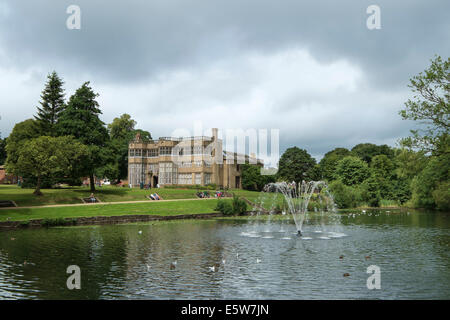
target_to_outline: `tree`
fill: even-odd
[[[351,153],[348,149],[344,148],[335,148],[335,149],[326,153],[319,163],[322,179],[326,180],[331,181],[335,179],[335,172],[336,166],[338,161],[347,156],[351,155]]]
[[[380,203],[382,197],[380,191],[380,186],[379,181],[375,175],[371,174],[369,178],[364,181],[361,185],[361,194],[363,200],[366,201],[369,206],[374,207],[379,207]]]
[[[242,181],[242,188],[246,190],[257,191],[262,191],[265,185],[272,182],[275,182],[275,177],[271,175],[261,175],[261,167],[253,164],[242,164],[242,171],[241,175]]]
[[[43,91],[42,91],[40,103],[41,107],[37,107],[38,111],[37,116],[34,117],[38,122],[40,130],[41,135],[45,135],[56,136],[56,124],[58,120],[60,114],[64,108],[64,96],[63,81],[59,77],[55,71],[47,76],[48,80]]]
[[[130,138],[130,132],[131,134],[134,130],[136,123],[136,121],[132,119],[130,115],[125,113],[120,116],[113,119],[112,123],[108,124],[108,129],[111,139],[121,139],[121,140]]]
[[[348,186],[357,185],[361,183],[370,176],[370,172],[367,163],[357,157],[353,156],[347,156],[338,162],[336,169],[336,175],[344,184]]]
[[[36,187],[33,193],[36,195],[42,195],[41,188],[41,183],[42,177],[57,174],[63,174],[71,172],[76,164],[83,160],[88,154],[87,147],[78,142],[71,137],[56,137],[42,136],[40,137],[28,140],[23,144],[18,153],[18,159],[16,163],[12,164],[7,164],[8,171],[20,176],[31,176],[37,179]]]
[[[358,206],[361,200],[361,196],[359,191],[356,188],[345,185],[341,180],[335,180],[330,183],[329,189],[338,208],[352,208]]]
[[[37,124],[36,120],[31,119],[27,119],[27,120],[17,123],[14,127],[8,138],[6,140],[6,149],[7,155],[6,164],[12,165],[16,163],[18,159],[20,150],[24,143],[31,139],[39,137],[39,128]]]
[[[382,154],[383,155],[378,155],[372,158],[371,164],[370,166],[375,176],[382,177],[385,179],[390,180],[394,177],[394,170],[395,168],[393,163],[386,155]]]
[[[6,160],[7,155],[6,150],[6,137],[5,139],[1,139],[0,137],[0,165],[4,164]]]
[[[88,147],[89,153],[89,157],[84,163],[84,173],[90,177],[90,188],[92,192],[95,191],[95,183],[94,178],[95,170],[102,167],[112,160],[112,153],[109,147],[109,137],[108,132],[104,124],[99,118],[101,111],[96,100],[98,96],[89,85],[89,82],[85,82],[70,98],[65,109],[61,112],[57,126],[59,135],[70,135],[76,138],[80,142]]]
[[[389,146],[385,145],[378,145],[380,146],[370,143],[362,143],[355,146],[351,149],[351,153],[365,161],[369,165],[371,161],[374,156],[383,154],[387,156],[388,158],[392,159],[394,156],[394,151]]]
[[[393,163],[386,155],[382,154],[383,155],[378,155],[372,158],[370,167],[371,171],[371,178],[376,182],[380,196],[384,199],[393,199],[394,183],[396,180],[395,172],[395,168]]]
[[[402,178],[410,180],[419,174],[423,170],[427,163],[428,159],[423,150],[415,151],[408,148],[402,147],[401,149],[397,149],[395,158],[396,174],[399,178]]]
[[[316,178],[315,173],[316,173],[315,166],[316,162],[314,158],[311,157],[306,150],[301,149],[297,147],[291,147],[286,150],[281,157],[279,161],[278,178],[291,182],[292,181],[300,182],[303,180],[313,180]]]
[[[431,62],[430,67],[412,78],[409,85],[415,95],[405,103],[405,109],[398,112],[404,120],[411,120],[418,121],[426,127],[421,130],[411,130],[412,136],[403,140],[403,143],[413,147],[417,147],[428,152],[449,152],[448,148],[441,149],[442,142],[448,146],[449,142],[450,116],[450,106],[449,102],[450,94],[450,76],[449,72],[450,62],[450,57],[444,62],[440,56],[436,56]]]
[[[418,176],[414,177],[411,184],[412,194],[412,202],[414,206],[418,207],[437,208],[436,198],[433,196],[433,192],[438,189],[440,190],[450,179],[450,153],[439,156],[431,157],[426,166]],[[440,197],[441,192],[439,190],[436,194]],[[447,195],[450,193],[447,188]]]
[[[112,123],[108,124],[108,130],[111,142],[110,146],[113,151],[114,157],[114,161],[105,166],[99,173],[113,180],[117,180],[118,181],[127,177],[128,171],[128,144],[136,135],[139,131],[143,140],[148,140],[152,139],[151,134],[145,130],[135,129],[136,121],[133,120],[129,114],[123,114],[119,117],[113,119]]]
[[[412,195],[411,201],[413,205],[418,207],[445,208],[450,193],[445,189],[449,180],[450,160],[450,137],[449,133],[450,121],[450,107],[449,103],[450,91],[450,76],[449,72],[450,58],[445,61],[437,55],[429,68],[410,79],[410,87],[414,93],[414,97],[405,103],[405,109],[399,112],[403,119],[417,121],[425,127],[420,130],[411,130],[412,136],[400,141],[402,145],[411,149],[418,148],[421,156],[430,155],[427,160],[418,164],[419,168],[426,163],[422,171],[412,179],[411,185]]]

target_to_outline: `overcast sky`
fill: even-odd
[[[171,135],[176,128],[193,129],[194,121],[201,121],[204,128],[280,129],[280,151],[295,145],[306,150],[317,158],[335,147],[350,147],[362,142],[394,145],[399,138],[407,135],[414,124],[402,120],[398,113],[411,94],[407,86],[409,78],[425,69],[435,54],[448,58],[450,50],[450,1],[314,0],[160,0],[156,1],[42,0],[0,0],[0,130],[3,138],[8,135],[15,124],[33,116],[48,73],[55,69],[64,80],[67,98],[85,81],[90,81],[99,98],[103,114],[101,118],[106,123],[123,113],[128,113],[138,122],[137,127],[150,131],[154,138]],[[67,7],[73,3],[81,8],[81,30],[70,30],[66,27]],[[381,7],[381,30],[368,30],[366,8],[373,3]]]

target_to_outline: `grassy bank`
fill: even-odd
[[[23,189],[14,185],[0,185],[0,200],[13,200],[19,207],[28,206],[55,205],[60,204],[77,204],[82,203],[81,198],[89,197],[91,193],[87,187],[70,187],[58,189],[42,189],[43,196],[36,196],[32,194],[33,189]],[[131,188],[108,186],[98,187],[94,194],[102,202],[144,201],[149,194],[157,192],[164,200],[183,199],[196,199],[196,189],[177,189],[163,188],[146,190],[142,190],[138,188]],[[230,191],[253,199],[259,195],[259,192],[255,192],[240,190],[232,190]]]
[[[0,222],[5,221],[26,221],[36,219],[78,218],[79,217],[111,216],[134,215],[144,214],[147,215],[173,215],[190,214],[213,213],[217,204],[217,200],[213,199],[207,199],[203,200],[184,200],[168,202],[131,203],[127,204],[113,204],[97,205],[75,206],[62,207],[40,208],[6,209],[0,211]]]

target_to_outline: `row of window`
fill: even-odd
[[[154,164],[149,167],[150,171],[157,172],[153,170],[159,170],[158,176],[160,184],[184,184],[189,185],[193,184],[192,173],[180,174],[177,173],[177,168],[170,162],[163,162],[158,165]],[[146,169],[139,165],[135,164],[131,164],[129,168],[129,181],[132,185],[136,185],[143,181],[145,181],[145,177],[147,173]],[[211,173],[204,173],[203,178],[203,184],[211,184]],[[194,184],[202,184],[201,173],[195,173],[194,178]]]
[[[160,155],[172,155],[172,147],[159,147],[161,148],[143,149],[129,149],[129,157],[156,157]],[[208,154],[204,150],[202,146],[191,146],[189,153],[189,147],[184,147],[179,149],[178,154],[179,156],[186,155],[199,155]],[[211,152],[211,157],[214,152]]]

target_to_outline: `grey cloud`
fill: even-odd
[[[327,0],[312,1],[238,0],[182,0],[140,1],[36,0],[31,2],[9,0],[0,3],[0,73],[0,89],[2,117],[0,128],[3,135],[7,135],[15,123],[33,115],[47,73],[55,69],[63,76],[69,96],[84,81],[91,79],[94,89],[99,92],[106,123],[123,112],[131,113],[140,127],[151,131],[155,137],[169,135],[174,126],[184,126],[183,120],[200,119],[212,126],[233,127],[281,128],[281,150],[296,144],[317,156],[337,146],[350,147],[359,142],[387,143],[393,145],[398,138],[406,135],[413,124],[401,120],[397,113],[408,96],[408,79],[426,68],[434,54],[448,56],[450,51],[448,14],[450,7],[449,1]],[[314,62],[323,73],[317,73],[315,78],[301,70],[295,75],[289,72],[290,62],[279,65],[280,73],[274,73],[263,64],[280,61],[273,57],[302,49],[309,53]],[[82,12],[82,30],[69,30],[65,27],[66,9],[71,4],[80,5]],[[375,3],[381,7],[382,30],[371,31],[366,28],[366,7]],[[356,89],[352,91],[351,81],[342,80],[343,88],[332,85],[346,77],[354,79]],[[303,128],[299,127],[302,113],[310,113]],[[332,65],[340,65],[333,79]],[[248,58],[260,56],[261,65]],[[299,68],[293,60],[292,69]],[[245,111],[245,119],[238,117]],[[311,105],[318,109],[310,112]]]

